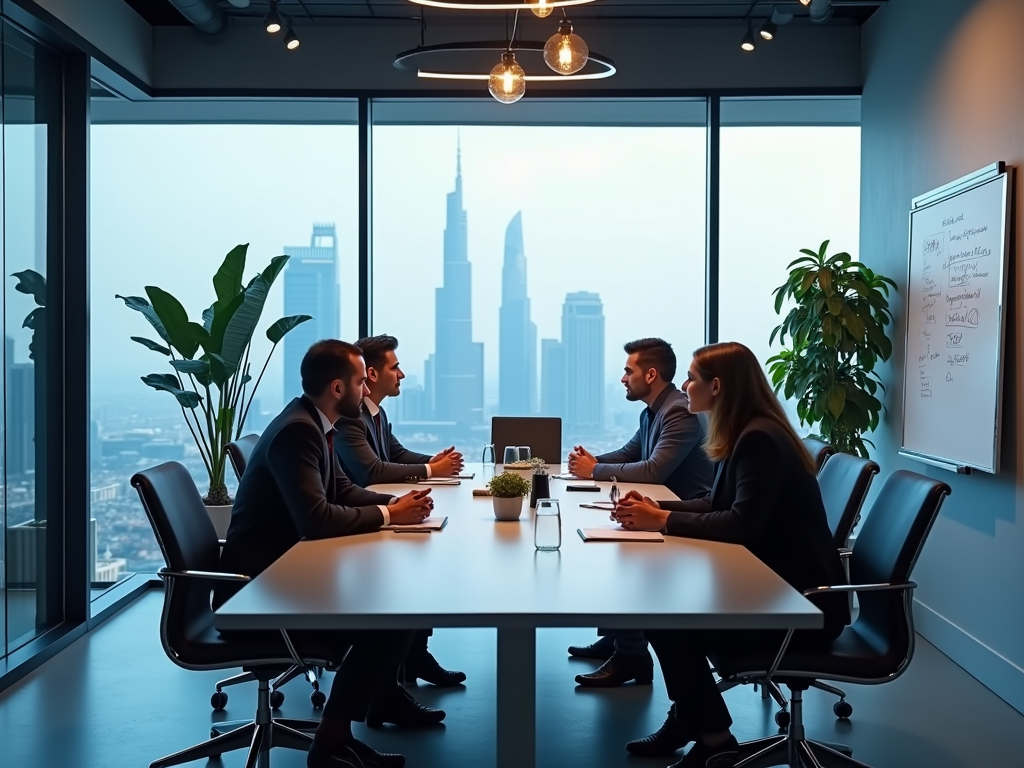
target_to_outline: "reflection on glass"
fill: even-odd
[[[514,446],[508,446],[504,448],[503,464],[507,465],[516,463],[519,459],[519,454],[518,447]]]

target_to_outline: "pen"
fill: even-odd
[[[432,533],[432,530],[412,529],[400,529],[396,528],[391,530],[395,533]]]

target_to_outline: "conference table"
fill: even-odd
[[[501,466],[469,464],[464,472],[475,475],[456,486],[433,486],[434,516],[448,516],[447,526],[437,533],[383,532],[298,543],[216,611],[217,629],[299,630],[320,629],[402,629],[458,627],[494,627],[497,631],[497,767],[528,768],[535,765],[536,703],[536,629],[544,627],[743,629],[811,629],[823,626],[822,613],[742,546],[666,536],[663,542],[583,542],[576,529],[613,525],[606,510],[581,508],[579,504],[609,499],[610,483],[599,483],[601,492],[567,492],[566,481],[551,477],[549,497],[558,499],[562,518],[562,543],[559,551],[535,551],[533,513],[524,498],[522,518],[513,522],[495,521],[490,497],[473,496]],[[622,494],[634,489],[657,500],[676,498],[666,487],[619,482]],[[419,486],[410,483],[372,486],[372,490],[399,495]]]

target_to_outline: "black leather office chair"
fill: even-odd
[[[346,652],[344,648],[312,648],[305,637],[301,657],[285,632],[247,632],[225,638],[214,627],[210,593],[215,580],[248,582],[249,576],[218,572],[219,552],[217,536],[197,490],[186,468],[177,462],[170,462],[136,473],[130,480],[139,495],[168,566],[158,571],[165,583],[165,595],[160,627],[162,645],[170,661],[188,670],[214,670],[242,666],[258,683],[257,710],[253,721],[214,724],[210,740],[152,762],[150,768],[164,768],[248,747],[247,766],[265,765],[270,746],[308,750],[312,738],[302,731],[316,729],[317,721],[274,718],[270,701],[270,681],[291,665],[327,664],[333,655]]]
[[[742,744],[736,768],[763,768],[781,765],[803,768],[865,767],[853,758],[850,748],[812,741],[805,736],[802,714],[802,693],[820,679],[863,684],[879,684],[892,681],[904,672],[912,659],[915,640],[912,599],[916,584],[908,580],[944,499],[952,492],[948,484],[905,470],[893,472],[881,489],[855,543],[849,563],[853,585],[824,586],[806,591],[806,596],[826,592],[857,592],[860,602],[859,616],[826,650],[787,650],[791,631],[777,653],[752,652],[748,655],[722,656],[713,660],[725,680],[743,682],[768,678],[791,689],[791,719],[786,734]]]
[[[273,708],[278,708],[284,704],[285,696],[280,688],[300,675],[305,676],[312,688],[310,699],[314,708],[320,708],[326,703],[326,696],[319,688],[319,680],[323,674],[323,669],[319,667],[309,668],[293,664],[271,684],[270,702]],[[225,445],[225,451],[231,463],[237,479],[240,481],[259,438],[257,434],[249,434]],[[217,682],[211,703],[215,711],[223,709],[227,702],[227,694],[223,692],[223,688],[241,683],[250,682],[256,679],[251,673],[244,672]]]
[[[561,419],[556,417],[506,417],[494,416],[492,420],[490,441],[494,446],[496,458],[500,463],[505,447],[525,445],[531,447],[531,456],[543,458],[548,464],[561,464],[564,454],[562,448],[562,428]]]
[[[820,471],[828,458],[836,453],[835,449],[832,445],[814,438],[806,437],[801,440],[814,460],[818,471]]]

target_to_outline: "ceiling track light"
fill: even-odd
[[[743,38],[741,44],[741,48],[743,51],[750,52],[754,51],[756,46],[752,23],[749,19],[748,21],[746,33]]]
[[[819,23],[825,22],[829,20],[834,12],[832,0],[811,0],[808,10],[810,19],[814,22]]]
[[[774,39],[777,33],[777,26],[769,17],[759,29],[759,33],[762,38],[767,41],[770,41]]]
[[[283,25],[281,18],[277,10],[278,0],[270,0],[270,7],[264,21],[264,26],[267,32],[271,34],[275,34],[281,31]]]
[[[295,50],[299,48],[301,42],[295,32],[291,22],[289,22],[284,39],[285,47],[289,50]]]

